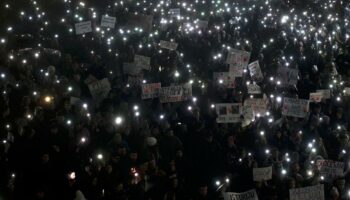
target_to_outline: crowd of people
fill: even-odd
[[[210,200],[223,199],[226,192],[241,193],[255,188],[259,200],[290,199],[290,189],[324,184],[324,199],[350,199],[349,168],[350,143],[349,139],[350,101],[349,9],[347,1],[337,0],[264,0],[182,0],[104,1],[52,0],[6,0],[0,2],[0,113],[0,199],[38,199],[167,200]],[[248,120],[242,111],[238,122],[231,123],[219,122],[216,104],[225,103],[243,104],[248,99],[266,99],[265,113],[254,113],[254,118]],[[234,86],[230,87],[213,78],[214,72],[228,72],[230,67],[227,58],[232,50],[249,52],[247,64],[257,60],[263,76],[257,80],[246,65],[242,66],[243,75],[235,75]],[[142,99],[142,84],[161,83],[162,87],[191,84],[191,95],[174,102],[161,101],[159,97]],[[284,98],[303,99],[310,100],[304,117],[290,116],[283,111]],[[318,160],[336,161],[343,164],[342,174],[326,179],[316,164]],[[142,69],[135,75],[126,72],[125,63],[133,63],[135,55],[150,57],[150,69]],[[150,30],[143,30],[128,21],[135,15],[152,17]],[[253,168],[272,167],[271,178],[253,181]],[[291,84],[278,73],[284,68],[297,71],[296,84]],[[102,93],[95,95],[89,85],[105,79],[109,84]],[[105,15],[116,17],[115,28],[100,27],[101,18]],[[92,30],[78,35],[75,24],[91,20]],[[167,49],[158,45],[161,40],[177,43],[176,49]],[[251,94],[246,87],[253,82],[262,91]],[[310,94],[321,90],[325,92],[320,100],[310,99]],[[169,9],[178,9],[174,17]],[[207,22],[197,27],[197,21]]]

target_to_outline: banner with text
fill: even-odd
[[[75,26],[76,35],[79,35],[87,33],[92,32],[92,30],[91,21],[88,21],[84,22],[76,23]]]
[[[235,88],[235,78],[234,73],[230,72],[214,72],[213,75],[214,83],[218,86],[229,88]]]
[[[242,105],[239,103],[222,103],[220,104],[216,104],[215,106],[217,115],[218,115],[217,119],[217,123],[236,123],[241,122]]]
[[[282,115],[302,118],[306,117],[309,110],[309,100],[302,99],[284,98],[283,103],[282,111]]]
[[[251,63],[248,66],[248,68],[250,72],[250,76],[251,76],[253,80],[257,81],[261,81],[263,80],[263,76],[259,63],[259,61],[255,61]]]
[[[238,193],[228,192],[224,193],[224,200],[258,200],[258,197],[255,189],[253,189],[242,193]]]
[[[272,178],[272,166],[268,167],[258,168],[253,168],[253,180],[256,181],[262,181],[271,180]]]
[[[324,185],[315,185],[317,186],[312,186],[300,188],[291,189],[289,190],[290,200],[323,200],[325,199],[324,194]]]
[[[188,100],[192,95],[192,85],[190,84],[182,84],[184,85],[176,86],[162,87],[159,92],[160,100],[161,103],[172,102],[176,102]]]
[[[104,15],[103,17],[102,15],[101,22],[101,27],[114,28],[115,28],[116,18],[117,17],[112,17]]]
[[[341,177],[345,174],[343,174],[344,170],[344,162],[340,162],[329,160],[317,160],[316,163],[317,168],[319,171],[321,176],[323,176],[326,181],[331,181],[335,178]]]
[[[146,99],[155,98],[159,97],[159,92],[161,87],[161,83],[152,83],[150,84],[142,84],[142,99]]]

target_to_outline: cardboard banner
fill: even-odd
[[[176,18],[181,15],[181,11],[180,8],[173,8],[175,9],[170,9],[169,12],[170,17],[172,18]]]
[[[250,84],[248,85],[247,86],[248,94],[261,94],[261,89],[259,85],[255,84]]]
[[[109,93],[111,89],[111,86],[109,80],[106,78],[103,79],[89,84],[88,87],[93,98],[98,102],[106,98]]]
[[[223,194],[224,198],[224,200],[258,200],[258,197],[255,189],[254,189],[241,193],[239,193],[227,192]]]
[[[250,76],[251,76],[253,80],[258,81],[262,81],[263,79],[263,75],[258,61],[255,61],[251,63],[248,66],[248,68],[250,72]]]
[[[268,167],[260,168],[253,168],[253,181],[262,181],[271,180],[272,178],[272,166]]]
[[[250,106],[253,110],[254,116],[259,115],[257,114],[264,115],[267,111],[268,99],[260,98],[261,99],[255,98],[249,98],[244,101],[244,106]]]
[[[214,83],[219,86],[229,88],[235,88],[235,77],[233,73],[229,72],[214,72],[213,75]]]
[[[319,171],[321,176],[323,176],[325,181],[333,181],[333,179],[340,177],[342,177],[344,174],[344,162],[340,162],[329,160],[317,160],[316,163],[317,168]]]
[[[87,33],[92,32],[92,30],[91,21],[86,21],[84,22],[76,23],[75,26],[76,35],[79,35]]]
[[[143,68],[139,68],[141,67],[135,65],[135,63],[123,63],[123,70],[124,74],[133,75],[139,75],[141,73],[142,69]]]
[[[188,100],[192,95],[192,85],[190,84],[182,84],[184,85],[176,86],[162,87],[160,90],[159,94],[160,100],[161,103],[172,102],[176,102]]]
[[[309,101],[304,99],[298,99],[288,98],[284,98],[283,103],[282,111],[282,115],[287,116],[303,118],[306,117],[309,110]]]
[[[135,28],[143,28],[141,29],[145,32],[149,32],[152,30],[153,16],[151,15],[145,15],[140,14],[136,15],[130,15],[128,18],[127,22],[126,27],[132,29],[132,30]]]
[[[322,98],[325,99],[330,99],[331,97],[331,93],[330,89],[326,89],[322,90],[316,90],[317,93],[322,93]]]
[[[117,17],[112,17],[104,15],[103,17],[102,15],[101,22],[101,27],[114,28],[115,28],[116,18]]]
[[[142,99],[146,99],[155,98],[159,97],[159,93],[161,88],[161,83],[152,83],[150,84],[142,84],[142,96],[141,94]]]
[[[150,70],[150,64],[151,58],[149,57],[144,56],[140,55],[135,55],[134,60],[134,65],[137,67],[142,68],[140,69]]]
[[[285,67],[279,67],[277,72],[279,77],[280,77],[281,81],[282,84],[287,85],[296,85],[298,80],[298,76],[299,72],[298,69],[294,69]]]
[[[321,102],[323,94],[321,93],[316,93],[318,92],[314,93],[310,93],[309,95],[309,98],[310,102],[317,102],[315,103]]]
[[[239,103],[220,103],[222,104],[217,104],[215,105],[216,109],[216,112],[218,116],[216,121],[218,122],[216,123],[236,123],[241,122],[242,105]]]
[[[290,200],[323,200],[325,199],[324,194],[324,185],[315,185],[317,186],[312,186],[300,188],[290,189],[289,192]]]
[[[178,43],[172,42],[161,40],[160,43],[160,47],[165,49],[172,50],[176,50],[178,45]]]
[[[251,106],[243,106],[242,111],[242,115],[244,119],[243,119],[242,123],[242,127],[245,127],[251,124],[251,123],[254,119],[254,114],[253,110]]]

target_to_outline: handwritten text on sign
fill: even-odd
[[[236,193],[230,192],[224,193],[224,200],[258,200],[258,197],[255,189],[252,190],[251,190],[241,193]]]
[[[290,196],[290,200],[324,200],[324,185],[317,185],[315,186],[306,187],[302,188],[290,189],[289,192]]]
[[[303,118],[306,117],[307,114],[309,110],[309,101],[304,99],[298,99],[288,98],[284,98],[282,112],[283,115],[287,116]]]

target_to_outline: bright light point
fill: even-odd
[[[282,174],[283,175],[287,174],[287,171],[284,169],[283,168],[281,172]]]
[[[283,24],[287,23],[288,19],[289,21],[289,16],[285,16],[287,15],[283,16],[282,15],[281,22]]]
[[[135,116],[137,117],[141,115],[140,114],[137,110],[137,112],[135,112]]]
[[[139,109],[138,105],[136,105],[132,108],[136,111]]]
[[[46,96],[44,99],[44,100],[46,103],[50,103],[52,100],[53,99],[49,96]]]
[[[223,80],[221,78],[219,81],[220,84],[223,84]]]
[[[160,119],[164,119],[164,115],[162,113],[159,117]]]
[[[66,123],[67,125],[71,125],[72,121],[71,120],[67,120]]]
[[[229,178],[226,178],[225,181],[227,183],[231,182],[230,181]]]
[[[211,104],[211,107],[212,109],[215,108],[215,104]]]
[[[341,98],[339,96],[335,99],[338,101],[341,101]]]
[[[279,104],[282,100],[282,98],[278,96],[277,98],[276,96],[276,100]]]
[[[179,77],[180,75],[178,71],[176,71],[174,75],[176,76],[174,77]]]
[[[73,90],[74,89],[70,86],[67,88],[69,92]]]
[[[264,131],[260,131],[260,135],[263,136],[265,134]]]
[[[98,154],[97,157],[97,159],[102,160],[103,159],[103,155],[102,154]]]
[[[84,103],[83,106],[84,109],[87,109],[88,108],[88,104],[86,103]]]
[[[69,175],[69,179],[73,179],[72,180],[76,178],[76,176],[75,172],[71,172]]]
[[[312,170],[308,170],[307,173],[308,176],[312,176],[313,175],[313,171]]]
[[[267,148],[265,151],[266,154],[269,154],[270,152],[269,148],[268,150]]]
[[[80,141],[82,142],[80,143],[85,143],[86,142],[86,138],[84,137],[82,137]]]
[[[219,186],[221,184],[220,181],[216,181],[215,184],[217,186]]]
[[[120,125],[122,122],[123,121],[121,117],[117,116],[119,117],[116,117],[115,122],[117,125]]]
[[[197,100],[196,96],[195,98],[194,96],[192,99],[193,102],[196,102]]]

